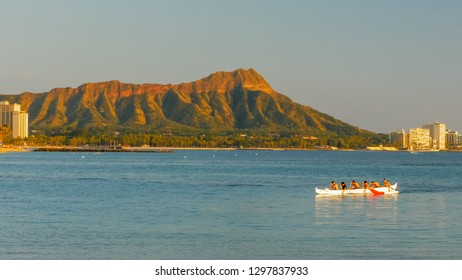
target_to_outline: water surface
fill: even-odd
[[[462,167],[462,153],[426,153],[420,154],[380,152],[277,151],[180,151],[171,154],[129,153],[14,153],[0,154],[0,259],[462,259],[462,221],[460,212]],[[314,186],[328,186],[329,181],[372,180],[380,181],[384,178],[399,183],[400,194],[395,196],[367,196],[321,197],[314,194]]]

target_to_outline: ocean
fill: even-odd
[[[462,259],[462,153],[441,152],[413,154],[404,152],[332,151],[277,151],[247,150],[225,151],[181,151],[173,153],[63,153],[37,152],[0,154],[0,259],[72,259],[96,260],[103,259],[195,260],[210,259],[214,260],[295,259],[323,260],[364,259],[410,260],[433,259]],[[401,194],[388,196],[360,196],[328,197],[316,196],[314,187],[328,187],[330,181],[380,181],[384,178],[397,183]]]

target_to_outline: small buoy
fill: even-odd
[[[188,157],[184,156],[185,159]]]
[[[215,155],[212,156],[215,157]]]
[[[82,159],[86,158],[84,157],[86,156],[82,156]]]
[[[239,154],[235,154],[235,157],[239,156],[237,155]]]

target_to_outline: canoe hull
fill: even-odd
[[[321,195],[371,195],[375,194],[373,193],[368,189],[364,190],[365,189],[349,189],[345,190],[342,194],[342,190],[333,190],[326,188],[325,189],[315,188],[316,192],[316,194]],[[385,187],[382,187],[374,188],[374,191],[379,192],[383,192],[383,195],[387,195],[398,194],[397,187],[397,183],[396,183],[389,188]]]

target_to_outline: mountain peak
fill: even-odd
[[[210,74],[209,76],[193,82],[180,84],[178,85],[178,89],[188,91],[207,92],[211,90],[215,90],[220,93],[225,93],[239,86],[240,87],[250,90],[256,90],[268,93],[273,93],[275,92],[264,78],[258,72],[251,68],[247,69],[240,68],[231,72],[220,71]]]

